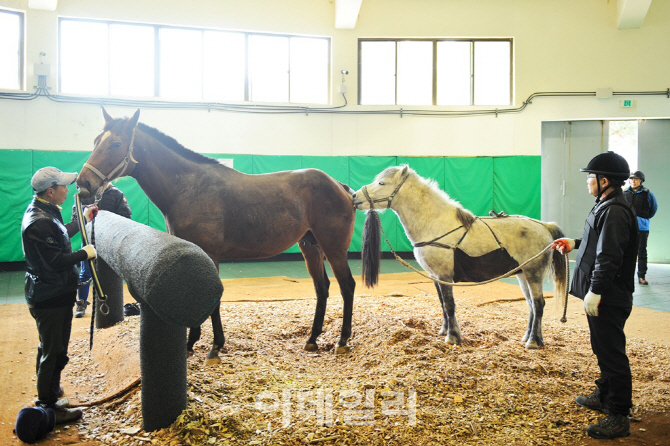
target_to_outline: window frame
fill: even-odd
[[[250,56],[249,52],[250,46],[249,42],[251,36],[286,37],[290,42],[292,38],[324,39],[327,44],[327,76],[325,80],[326,101],[324,105],[330,105],[332,101],[332,94],[331,90],[332,78],[332,36],[318,36],[295,34],[285,34],[265,32],[244,31],[231,29],[183,26],[140,22],[133,22],[114,20],[93,19],[76,17],[58,16],[58,47],[59,55],[62,54],[62,25],[64,21],[71,21],[101,23],[108,25],[135,25],[153,27],[154,31],[154,89],[152,99],[170,101],[169,97],[161,96],[161,84],[160,69],[161,65],[160,33],[161,29],[173,29],[198,31],[203,34],[208,31],[241,34],[244,39],[245,62],[244,97],[243,102],[262,102],[258,100],[254,101],[251,98],[252,92],[249,65]],[[206,98],[205,91],[204,74],[200,98],[180,99],[189,102],[198,101],[209,102]],[[62,57],[58,58],[58,91],[62,93],[62,81],[61,77],[62,67]],[[290,69],[286,88],[289,104],[297,104],[300,102],[291,102],[290,75]],[[109,86],[110,82],[109,76],[107,80],[108,85],[106,97],[112,97]],[[290,68],[290,44],[288,64]],[[80,95],[89,96],[84,94]]]
[[[506,105],[513,105],[514,97],[514,38],[511,37],[507,38],[358,38],[358,94],[357,101],[358,105],[373,106],[383,104],[361,104],[362,93],[362,78],[363,74],[362,45],[366,42],[395,42],[395,106],[406,104],[398,104],[398,42],[433,42],[433,47],[432,106],[449,107],[449,106],[472,107],[478,107],[487,105],[488,104],[475,105],[475,42],[507,42],[510,44],[509,69],[509,103]],[[470,105],[463,105],[437,104],[437,68],[438,42],[467,42],[471,44],[470,53]]]
[[[25,12],[11,9],[0,8],[0,12],[19,16],[19,34],[18,38],[19,50],[18,81],[18,91],[26,91],[26,65],[25,18]]]

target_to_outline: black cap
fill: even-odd
[[[616,180],[624,181],[629,178],[630,172],[628,163],[622,156],[611,151],[599,154],[592,159],[585,168],[580,169],[581,172],[587,172],[610,177]]]

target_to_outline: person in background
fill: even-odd
[[[127,218],[131,218],[132,213],[126,198],[122,191],[110,183],[107,183],[100,200],[97,205],[98,209],[112,212]],[[82,285],[78,291],[78,298],[76,302],[76,309],[74,315],[75,318],[80,318],[84,316],[88,304],[89,286],[91,279],[91,272],[87,261],[82,261],[80,270],[79,279]],[[78,221],[76,205],[72,209],[72,221]],[[89,205],[93,203],[94,197],[90,197],[82,201],[82,205]]]
[[[650,220],[655,214],[658,207],[656,199],[654,195],[649,189],[642,186],[645,180],[645,174],[639,170],[629,176],[630,187],[624,190],[624,195],[626,199],[632,206],[636,213],[639,231],[638,256],[638,269],[637,267],[638,282],[642,285],[649,285],[646,279],[647,267],[647,245],[649,234],[650,224]]]
[[[57,401],[64,393],[60,384],[62,371],[69,360],[68,351],[73,315],[73,308],[79,283],[76,265],[83,260],[97,257],[95,247],[88,245],[72,253],[70,237],[78,232],[77,222],[71,222],[65,225],[61,213],[61,206],[67,198],[68,186],[76,181],[77,173],[65,173],[54,167],[45,167],[37,171],[31,179],[31,185],[36,194],[23,215],[21,228],[23,252],[26,260],[27,268],[25,279],[25,296],[30,313],[36,322],[39,338],[36,368],[38,398],[35,405],[54,409],[56,424],[73,421],[81,417],[82,409],[68,409],[67,404]],[[96,207],[87,207],[83,214],[88,221],[95,215]]]
[[[554,241],[552,247],[563,253],[568,252],[575,248],[579,248],[570,293],[583,300],[589,326],[591,345],[600,369],[600,378],[595,381],[597,387],[589,396],[576,396],[576,403],[581,406],[607,414],[602,420],[587,427],[588,435],[595,438],[607,439],[631,435],[629,417],[632,404],[632,375],[626,351],[625,324],[632,310],[637,243],[637,222],[632,208],[625,198],[621,189],[629,175],[629,166],[624,158],[613,152],[597,154],[581,172],[588,172],[587,183],[588,192],[596,198],[596,202],[587,217],[583,237],[579,239],[562,238]]]

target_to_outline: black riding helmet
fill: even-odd
[[[629,178],[630,174],[629,166],[624,157],[609,150],[608,152],[599,154],[592,159],[585,168],[580,169],[581,172],[593,173],[597,175],[599,192],[597,198],[600,199],[602,193],[610,187],[617,185],[620,186]],[[601,176],[610,179],[610,186],[603,190],[600,190],[600,182],[599,180]]]
[[[643,172],[638,170],[638,171],[633,172],[629,177],[630,178],[640,179],[642,184],[645,180],[645,177]]]

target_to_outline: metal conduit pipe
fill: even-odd
[[[131,100],[114,98],[90,98],[50,94],[45,86],[38,86],[35,93],[0,93],[0,99],[19,100],[30,100],[40,97],[45,97],[55,102],[136,107],[162,109],[200,109],[239,113],[270,114],[331,114],[382,115],[386,114],[404,116],[472,116],[495,115],[511,113],[521,113],[535,98],[544,97],[571,97],[596,96],[596,92],[537,92],[530,95],[518,108],[500,108],[465,111],[461,110],[395,109],[367,110],[342,110],[348,105],[345,93],[341,93],[345,102],[343,105],[328,107],[317,107],[247,104],[236,104],[212,102],[196,102]],[[648,91],[612,92],[618,96],[664,96],[670,99],[670,88],[665,90]]]

